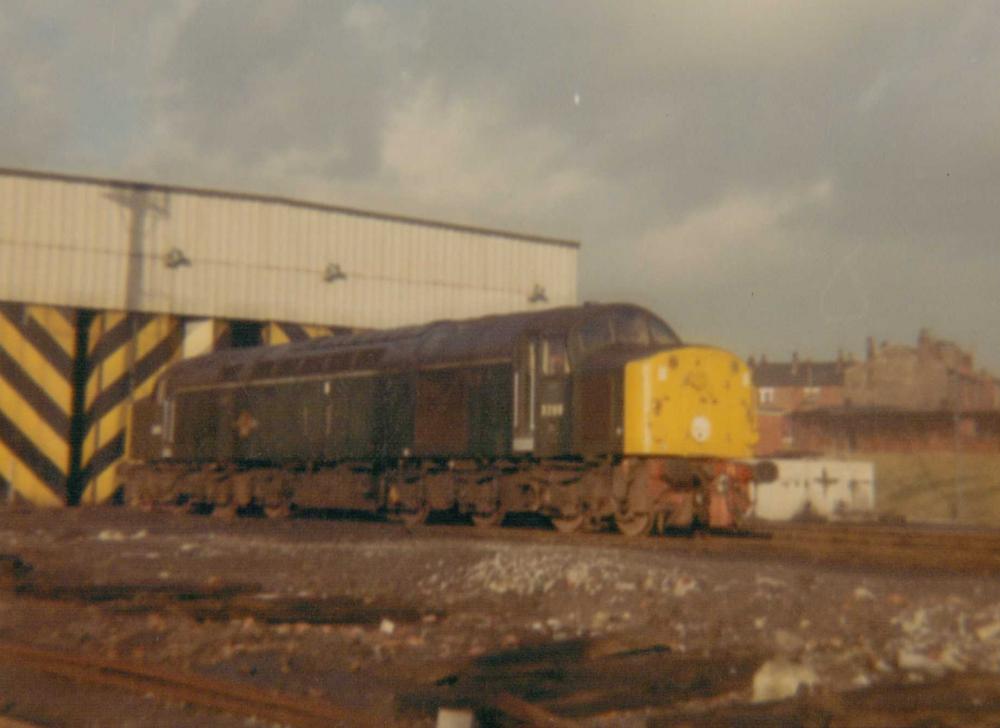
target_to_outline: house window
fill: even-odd
[[[759,390],[759,400],[760,404],[768,404],[773,403],[774,399],[774,391],[773,387],[761,387]]]
[[[804,388],[804,401],[808,403],[814,403],[819,400],[820,392],[820,388],[811,386]]]

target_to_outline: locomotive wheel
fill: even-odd
[[[423,502],[414,510],[407,510],[401,509],[395,513],[396,518],[406,526],[410,527],[421,525],[425,523],[430,513],[430,507],[427,502]]]
[[[153,510],[153,499],[150,493],[144,488],[140,486],[132,486],[131,488],[127,488],[125,493],[126,503],[128,507],[147,512]]]
[[[134,506],[137,510],[148,513],[155,511],[155,502],[150,498],[144,497],[136,500]]]
[[[727,503],[734,522],[734,528],[739,529],[743,527],[747,519],[747,517],[752,505],[748,491],[748,487],[744,484],[736,484],[728,490]]]
[[[227,520],[235,519],[237,515],[237,507],[235,503],[232,502],[224,504],[215,504],[211,511],[211,515],[216,518]]]
[[[476,527],[481,528],[497,527],[502,523],[506,515],[506,511],[503,507],[498,507],[494,510],[487,513],[474,513],[470,514],[471,520]]]
[[[617,512],[614,518],[617,529],[624,535],[628,537],[634,537],[648,534],[651,530],[654,518],[650,513],[627,513]]]
[[[264,506],[263,511],[266,517],[270,519],[285,518],[289,516],[291,512],[290,504],[284,503],[283,504],[269,505]]]
[[[586,517],[582,512],[572,516],[552,517],[550,519],[554,527],[561,533],[573,533],[581,530],[586,521]]]
[[[171,502],[162,506],[162,509],[169,513],[178,514],[187,514],[191,512],[192,504],[188,501],[180,502]]]

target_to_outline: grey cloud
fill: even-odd
[[[995,3],[833,2],[823,3],[639,2],[467,3],[441,0],[417,5],[383,2],[292,3],[242,2],[131,3],[127,6],[26,5],[5,14],[0,31],[0,122],[11,134],[0,140],[2,162],[293,194],[582,239],[581,287],[583,298],[638,300],[669,316],[683,333],[748,351],[800,349],[821,357],[840,347],[860,349],[865,335],[909,339],[923,323],[978,347],[981,356],[1000,373],[1000,303],[994,303],[990,272],[1000,268],[995,208],[1000,186],[1000,21]]]
[[[381,130],[387,107],[401,82],[394,50],[369,41],[364,30],[347,23],[350,3],[285,4],[205,3],[178,30],[172,52],[160,72],[170,86],[160,110],[172,133],[191,139],[197,146],[218,151],[231,157],[235,165],[252,168],[273,153],[301,148],[314,156],[320,171],[333,177],[369,177],[377,171]]]

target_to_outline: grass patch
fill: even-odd
[[[879,513],[901,515],[914,522],[955,521],[971,524],[1000,526],[1000,453],[947,453],[935,452],[902,454],[890,453],[853,453],[851,459],[871,461],[875,464],[876,506]]]

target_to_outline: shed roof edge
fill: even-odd
[[[502,237],[527,242],[565,247],[577,250],[582,246],[579,241],[537,235],[410,216],[368,210],[260,193],[242,192],[159,183],[34,170],[0,167],[0,176],[29,178],[85,184],[167,191],[207,197],[217,197],[238,200],[263,202],[381,220],[497,237]]]

